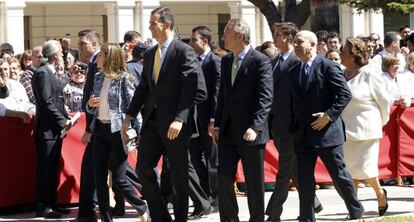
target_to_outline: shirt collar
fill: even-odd
[[[209,54],[211,50],[209,46],[205,51],[203,51],[205,52],[198,57],[202,60],[200,61],[204,61],[204,60],[208,54],[208,52]]]
[[[96,63],[96,58],[97,54],[101,51],[100,50],[96,50],[92,55],[89,60],[90,63]]]
[[[316,57],[316,54],[312,56],[306,63],[309,67],[312,67],[312,64]]]
[[[55,68],[52,64],[48,63],[46,63],[47,67],[52,71],[55,76],[56,73],[56,69]]]
[[[250,45],[249,45],[245,47],[242,52],[237,55],[234,55],[240,58],[239,59],[239,60],[243,60],[244,58],[247,54],[251,47]]]
[[[171,43],[174,39],[173,35],[170,35],[161,45],[160,43],[158,44],[162,46],[160,47],[164,47],[164,51],[166,51],[170,45]]]
[[[293,51],[293,48],[290,49],[286,52],[282,54],[283,60],[284,61],[288,58]]]

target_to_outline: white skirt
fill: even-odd
[[[344,145],[344,154],[346,165],[346,167],[354,179],[362,180],[370,178],[378,177],[379,173],[378,167],[379,149],[379,139],[374,139],[370,140],[365,140],[357,141],[347,140]]]

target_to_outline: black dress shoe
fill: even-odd
[[[191,213],[189,217],[187,218],[190,220],[196,220],[201,218],[202,216],[210,214],[211,210],[211,207],[208,207],[208,208],[197,210],[199,209],[195,209],[192,214]]]
[[[62,214],[68,214],[72,211],[69,209],[58,206],[56,206],[52,208],[53,210]]]
[[[383,216],[386,212],[388,208],[388,201],[387,192],[383,187],[382,191],[383,190],[386,202],[386,205],[382,207],[378,207],[379,216]]]
[[[270,216],[266,219],[266,221],[277,222],[281,222],[280,218],[274,218]]]
[[[36,217],[54,218],[59,218],[63,215],[62,214],[58,212],[53,210],[52,208],[46,207],[42,209],[38,209],[36,212]]]
[[[322,204],[320,204],[314,208],[314,212],[316,213],[320,213],[323,209],[323,208]]]
[[[110,211],[113,217],[114,216],[120,217],[125,215],[125,208],[123,208],[115,206],[116,207],[110,207]]]
[[[92,217],[90,218],[77,218],[71,221],[72,222],[97,222],[97,218],[96,217]]]
[[[360,219],[364,216],[365,212],[364,208],[362,208],[362,210],[360,214],[356,215],[351,215],[349,214],[346,218],[346,220],[355,220]]]

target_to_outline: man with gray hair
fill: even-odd
[[[400,61],[399,64],[398,72],[402,72],[405,70],[406,64],[404,56],[401,52],[399,42],[399,38],[396,32],[387,32],[384,37],[384,49],[375,56],[374,56],[369,64],[371,66],[377,70],[378,74],[382,74],[382,62],[384,58],[389,56],[392,55],[398,57]]]
[[[42,53],[48,61],[37,69],[32,79],[32,87],[36,103],[36,119],[34,127],[34,132],[37,149],[37,202],[36,217],[57,218],[71,211],[57,206],[56,202],[57,194],[58,171],[62,145],[62,140],[61,135],[64,129],[70,129],[70,122],[68,118],[68,114],[64,107],[64,101],[63,90],[55,74],[55,65],[61,57],[62,51],[60,43],[54,40],[49,40],[43,44]]]
[[[222,58],[221,67],[222,78],[219,91],[215,121],[216,129],[213,136],[213,141],[218,144],[219,157],[218,174],[218,196],[220,216],[220,221],[239,221],[237,201],[233,186],[239,160],[242,161],[247,189],[247,196],[250,215],[250,221],[264,221],[264,153],[265,145],[269,139],[268,116],[272,105],[273,89],[273,80],[271,64],[267,56],[253,49],[250,45],[250,30],[248,24],[240,19],[231,19],[226,25],[223,38],[225,46],[231,52]]]

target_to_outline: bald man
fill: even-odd
[[[343,151],[343,144],[345,140],[345,135],[343,122],[340,116],[341,113],[352,97],[343,74],[338,64],[317,55],[316,49],[317,41],[316,35],[312,32],[304,30],[297,33],[294,39],[294,50],[296,55],[302,62],[300,71],[293,74],[290,82],[293,104],[293,121],[291,129],[295,145],[295,151],[297,159],[298,175],[298,183],[300,203],[300,221],[316,221],[313,204],[315,195],[315,183],[314,172],[317,156],[323,161],[333,181],[338,192],[343,199],[349,212],[348,219],[358,219],[363,216],[364,210],[356,195],[351,176],[345,166]]]

